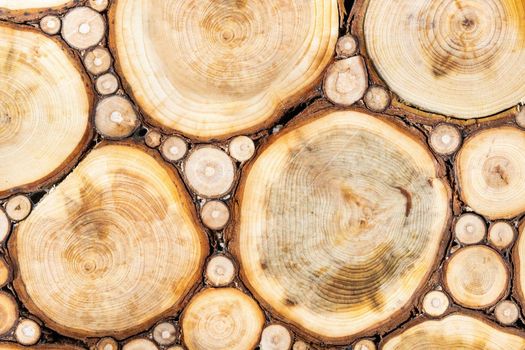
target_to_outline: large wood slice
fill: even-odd
[[[63,344],[57,343],[38,345],[32,346],[23,346],[15,343],[7,342],[0,342],[0,350],[29,350],[27,349],[36,350],[82,350],[82,348],[80,347],[67,344]]]
[[[440,320],[426,320],[418,322],[413,326],[409,328],[400,330],[391,336],[387,337],[381,350],[447,350],[451,349],[478,350],[521,350],[525,348],[525,334],[519,332],[515,330],[505,329],[480,317],[471,316],[463,314],[457,313],[448,316]]]
[[[79,338],[110,335],[120,339],[146,329],[162,316],[178,310],[187,295],[201,277],[205,257],[208,249],[205,235],[199,227],[192,203],[176,173],[158,158],[139,146],[121,144],[100,145],[88,155],[68,177],[43,199],[26,220],[16,227],[8,245],[15,272],[14,286],[20,299],[29,310],[46,322],[48,326],[65,335]]]
[[[295,0],[291,1],[273,0],[228,0],[224,1],[206,0],[153,0],[145,2],[138,0],[115,0],[111,10],[110,42],[117,61],[117,68],[127,83],[127,88],[152,122],[168,130],[176,130],[198,139],[223,138],[234,134],[251,132],[270,125],[285,109],[298,102],[321,78],[321,74],[333,55],[338,34],[339,22],[337,0]]]
[[[521,306],[525,308],[525,221],[522,221],[519,227],[519,231],[518,238],[512,251],[512,259],[514,270],[514,275],[513,284],[514,292]]]
[[[47,14],[61,12],[71,7],[84,2],[84,0],[0,0],[0,18],[8,19],[19,22],[40,18]]]
[[[241,266],[241,277],[259,301],[277,317],[293,324],[298,331],[318,341],[337,343],[349,342],[358,336],[389,327],[399,322],[413,305],[412,301],[428,278],[440,256],[440,248],[448,225],[450,192],[436,161],[420,139],[405,128],[376,116],[357,111],[335,111],[327,110],[300,121],[270,139],[247,169],[239,188],[237,218],[232,246]]]
[[[525,3],[521,0],[432,0],[361,0],[363,11],[361,24],[367,52],[378,74],[401,99],[424,110],[465,119],[488,116],[500,112],[518,104],[525,95],[525,17]]]
[[[24,26],[16,26],[1,22],[0,28],[0,198],[17,190],[33,190],[52,181],[55,176],[63,173],[86,145],[91,135],[90,116],[93,100],[89,79],[82,71],[80,62],[57,40],[49,38],[37,30]]]

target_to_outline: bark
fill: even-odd
[[[421,287],[425,284],[439,257],[450,213],[450,194],[439,167],[420,139],[409,131],[380,117],[357,111],[326,110],[302,119],[270,139],[245,171],[236,196],[237,210],[230,245],[240,263],[242,279],[256,297],[275,317],[293,325],[296,331],[314,340],[332,343],[347,343],[361,335],[392,327],[403,318]]]
[[[277,0],[249,3],[245,1],[229,1],[218,4],[211,0],[202,1],[186,0],[170,6],[167,0],[149,1],[146,6],[131,0],[118,0],[111,9],[110,46],[117,59],[117,68],[128,90],[151,122],[167,131],[178,131],[199,140],[224,139],[237,134],[255,132],[274,123],[284,110],[298,103],[321,80],[323,69],[331,62],[338,35],[339,19],[336,0],[323,0],[312,2],[301,2],[299,6]]]
[[[90,153],[67,178],[43,199],[29,218],[16,227],[9,241],[9,251],[15,270],[14,286],[20,299],[29,310],[61,334],[82,339],[87,337],[112,336],[121,339],[146,329],[163,316],[180,310],[185,298],[199,279],[208,248],[205,236],[198,227],[196,215],[180,179],[170,168],[145,148],[127,144],[102,144]]]

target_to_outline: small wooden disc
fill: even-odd
[[[145,144],[149,147],[154,148],[158,147],[161,143],[162,139],[162,135],[159,131],[152,129],[153,130],[148,130],[148,131],[144,137]]]
[[[113,93],[117,91],[119,84],[117,79],[115,75],[111,73],[107,73],[100,76],[96,79],[95,86],[98,93],[102,95],[108,95]]]
[[[0,290],[0,335],[3,335],[10,331],[14,326],[18,318],[18,308],[15,299],[11,295],[4,292]]]
[[[5,259],[3,258],[4,257],[0,258],[0,287],[4,286],[10,281],[11,277],[11,270]]]
[[[292,347],[292,350],[309,350],[310,348],[310,346],[306,343],[304,341],[298,340],[299,341],[295,341]]]
[[[3,207],[0,206],[0,243],[4,242],[6,238],[10,232],[11,228],[11,223]]]
[[[423,300],[423,310],[427,315],[434,316],[439,316],[443,315],[448,308],[450,304],[450,302],[447,296],[444,292],[438,290],[434,290],[426,294]]]
[[[377,85],[371,85],[367,90],[363,98],[364,103],[368,109],[374,112],[381,112],[388,108],[390,104],[391,100],[390,94],[388,90],[387,90],[381,86]]]
[[[6,213],[9,218],[14,221],[19,221],[25,219],[29,214],[31,212],[32,206],[30,199],[24,195],[19,194],[12,197],[8,199],[5,208]]]
[[[449,124],[440,124],[432,130],[431,135],[430,133],[429,143],[432,149],[437,153],[443,155],[449,155],[457,151],[461,144],[461,134],[458,129],[454,126]]]
[[[232,261],[228,258],[222,255],[218,255],[211,258],[208,262],[206,270],[206,277],[209,282],[214,286],[218,287],[227,285],[231,283],[235,277],[236,271],[235,267]]]
[[[444,269],[444,283],[452,298],[459,304],[466,307],[477,309],[481,309],[493,305],[505,295],[509,282],[509,271],[501,255],[488,246],[477,245],[459,249],[450,259],[446,261]]]
[[[508,300],[504,300],[497,304],[494,310],[494,314],[496,318],[501,324],[506,325],[510,325],[516,322],[519,317],[519,309],[515,302]]]
[[[167,349],[168,350],[185,350],[185,348],[183,346],[179,345],[174,345],[176,346],[172,346]]]
[[[161,345],[169,345],[175,342],[177,334],[176,329],[174,325],[168,322],[164,322],[157,324],[153,330],[153,337],[156,342]]]
[[[337,56],[345,58],[353,56],[358,53],[358,41],[356,37],[352,35],[348,34],[339,38],[336,45],[336,50]]]
[[[110,337],[104,337],[106,338],[102,338],[97,342],[96,349],[99,350],[118,350],[118,344],[115,339],[114,339]]]
[[[39,24],[42,31],[47,34],[52,35],[56,34],[60,31],[61,27],[61,21],[59,17],[54,15],[48,15],[46,16],[45,16],[41,19]]]
[[[525,128],[525,108],[522,106],[520,111],[516,114],[515,118],[517,125],[521,127],[521,128]]]
[[[222,201],[216,200],[212,200],[205,203],[201,210],[201,219],[204,225],[211,229],[215,230],[219,230],[223,228],[228,222],[230,218],[230,213],[228,208]]]
[[[361,99],[364,95],[368,87],[368,79],[364,61],[361,56],[355,56],[349,58],[337,61],[330,65],[326,73],[323,86],[326,97],[334,103],[344,106],[349,106]]]
[[[204,197],[215,198],[222,196],[229,192],[233,185],[235,177],[235,167],[231,158],[219,148],[211,146],[204,146],[198,148],[190,154],[185,161],[184,168],[185,174],[188,184],[194,192]]]
[[[124,138],[130,136],[136,129],[139,125],[139,120],[130,102],[124,97],[113,95],[102,100],[97,104],[95,115],[95,125],[100,134],[106,137],[116,139]]]
[[[16,328],[15,333],[15,337],[18,343],[25,345],[31,345],[35,344],[39,341],[41,334],[41,328],[39,324],[34,321],[30,319],[24,319],[19,322]]]
[[[283,326],[278,324],[273,324],[266,327],[261,334],[260,347],[261,350],[287,350],[291,348],[292,342],[292,336],[290,332]]]
[[[158,348],[155,344],[155,343],[148,339],[142,338],[136,338],[126,343],[122,348],[124,350],[158,350]]]
[[[96,11],[100,12],[104,11],[108,7],[109,1],[107,0],[89,0],[88,3],[90,7]]]
[[[245,161],[249,159],[254,155],[255,151],[255,145],[252,139],[246,136],[237,136],[231,140],[229,144],[228,149],[230,156],[237,160],[237,161],[241,162]]]
[[[488,231],[488,240],[492,246],[500,250],[503,250],[509,247],[513,242],[516,235],[515,229],[512,225],[507,222],[503,221],[498,221],[491,224]]]
[[[377,348],[374,342],[368,339],[362,339],[355,343],[355,344],[353,348],[355,350],[376,350]]]
[[[467,213],[460,216],[456,223],[454,227],[454,231],[456,239],[461,243],[466,244],[475,244],[480,242],[484,239],[487,229],[484,221],[480,216],[471,213]]]
[[[101,47],[97,47],[92,50],[86,53],[84,60],[84,64],[87,70],[92,74],[97,75],[106,72],[110,67],[112,62],[112,58],[109,52],[106,48]]]
[[[164,158],[171,162],[175,162],[183,158],[187,152],[188,148],[186,141],[180,137],[176,136],[168,136],[164,141],[161,146],[160,150]]]
[[[74,48],[81,50],[94,46],[100,42],[104,36],[105,32],[105,23],[103,18],[99,13],[88,7],[78,7],[71,10],[64,16],[61,31],[62,36],[67,43]]]

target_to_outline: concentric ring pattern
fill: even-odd
[[[393,91],[409,103],[429,111],[465,119],[491,115],[518,104],[525,95],[525,17],[525,3],[520,0],[395,0],[386,2],[382,0],[369,0],[364,22],[364,31],[367,50],[379,74]]]
[[[240,185],[238,218],[233,247],[239,258],[243,280],[258,299],[278,316],[291,322],[310,336],[330,342],[343,342],[362,333],[396,322],[395,318],[411,301],[439,258],[439,249],[449,214],[449,191],[445,181],[440,178],[437,164],[425,146],[417,138],[398,126],[361,112],[351,111],[326,111],[289,128],[271,139],[248,170]]]
[[[197,138],[225,137],[237,133],[252,131],[270,124],[283,109],[298,101],[303,93],[320,80],[321,74],[333,55],[339,27],[337,0],[296,0],[292,1],[270,0],[229,0],[225,1],[205,0],[154,0],[145,2],[140,0],[117,0],[110,14],[115,23],[111,28],[110,42],[118,59],[119,69],[137,103],[154,122],[166,129],[180,131]]]

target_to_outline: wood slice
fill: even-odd
[[[188,150],[188,146],[185,140],[180,137],[176,136],[169,136],[163,142],[160,149],[161,153],[165,159],[171,162],[175,162],[181,160],[186,154]]]
[[[152,129],[153,130],[148,130],[148,131],[144,137],[145,144],[149,147],[152,148],[156,148],[161,145],[162,139],[162,135],[159,131]]]
[[[519,350],[524,348],[525,344],[525,338],[523,334],[513,330],[503,328],[493,323],[478,317],[456,313],[439,320],[423,320],[415,323],[412,327],[398,331],[385,339],[382,350],[426,350],[430,349],[441,350],[457,349],[488,350]]]
[[[61,21],[59,17],[54,15],[47,15],[41,19],[39,24],[42,31],[46,33],[47,34],[52,35],[56,34],[60,31],[61,25]]]
[[[374,112],[381,112],[387,109],[390,105],[391,99],[389,91],[382,87],[378,85],[371,85],[367,90],[363,98],[364,103],[368,109]]]
[[[192,151],[185,161],[184,166],[184,173],[190,188],[197,194],[207,198],[218,198],[228,193],[231,189],[234,183],[235,177],[235,166],[231,158],[219,148],[212,146],[201,146]]]
[[[214,286],[218,287],[227,285],[231,283],[235,277],[237,271],[233,263],[230,259],[223,255],[216,255],[209,260],[207,266],[205,274],[207,281]]]
[[[63,17],[61,32],[62,36],[67,43],[74,48],[81,50],[84,50],[96,45],[101,41],[105,34],[105,23],[103,18],[99,13],[88,7],[78,7],[71,10]]]
[[[16,26],[0,22],[0,76],[5,77],[0,85],[0,179],[0,198],[17,191],[33,191],[52,181],[56,176],[65,172],[72,164],[91,136],[90,124],[91,104],[93,98],[88,77],[81,73],[80,64],[68,50],[58,41],[43,34],[39,30],[23,26]]]
[[[488,0],[484,1],[468,0],[449,1],[445,0],[430,1],[424,0],[385,2],[381,0],[368,0],[362,25],[365,38],[366,48],[376,70],[389,87],[404,101],[428,111],[465,119],[482,117],[492,115],[517,105],[525,95],[525,67],[521,63],[525,61],[525,19],[522,15],[525,11],[525,2],[514,0]]]
[[[461,145],[462,137],[460,131],[455,126],[448,124],[441,124],[432,129],[429,140],[429,144],[436,153],[443,155],[449,155],[457,151]]]
[[[57,13],[62,12],[73,6],[78,5],[79,0],[4,0],[0,0],[0,19],[6,19],[18,22],[23,22],[40,18],[49,13]]]
[[[446,294],[439,290],[435,290],[426,294],[423,300],[422,308],[424,312],[428,315],[436,317],[444,314],[448,308],[450,304],[450,302]]]
[[[102,47],[97,47],[92,50],[87,52],[84,58],[84,64],[87,70],[92,74],[97,75],[106,72],[110,67],[112,63],[112,58],[108,50]]]
[[[522,128],[525,128],[525,109],[524,107],[520,105],[520,108],[518,113],[516,114],[515,119],[517,125]]]
[[[291,3],[278,0],[233,1],[195,0],[172,1],[154,0],[143,3],[131,0],[118,0],[111,8],[110,46],[118,59],[117,69],[138,104],[153,123],[168,131],[179,131],[196,139],[227,138],[236,134],[249,134],[271,124],[288,108],[296,103],[319,82],[324,69],[332,59],[338,35],[339,22],[337,0],[299,1]]]
[[[95,86],[98,93],[102,95],[108,95],[116,92],[119,86],[118,81],[115,75],[111,73],[107,73],[100,76],[96,79]]]
[[[446,261],[444,269],[444,283],[452,298],[458,303],[469,308],[480,309],[493,305],[505,295],[509,284],[510,274],[508,269],[501,255],[492,249],[486,246],[479,245],[462,248],[455,252],[450,259]]]
[[[300,340],[293,343],[292,350],[310,350],[311,348],[308,344],[303,341]]]
[[[7,342],[0,342],[0,350],[25,350],[29,349],[38,350],[86,350],[82,348],[68,344],[54,343],[43,344],[41,345],[36,345],[29,347],[23,346],[15,343]]]
[[[352,35],[348,34],[339,38],[336,45],[336,52],[338,57],[347,58],[356,55],[358,52],[358,41],[356,37]]]
[[[376,350],[377,348],[374,342],[370,340],[366,339],[364,339],[355,343],[353,350]]]
[[[138,338],[130,341],[125,344],[122,348],[122,350],[157,350],[159,349],[151,340],[143,338]]]
[[[0,244],[2,244],[9,234],[11,230],[11,222],[6,213],[4,208],[0,205]]]
[[[456,238],[460,243],[465,244],[475,244],[481,242],[485,237],[487,230],[485,222],[481,217],[475,214],[467,213],[460,216],[457,220],[454,226],[454,233]]]
[[[13,329],[18,319],[18,307],[15,299],[9,294],[0,290],[0,335],[4,335]]]
[[[109,4],[109,0],[88,0],[88,3],[91,8],[99,12],[105,11],[107,8]]]
[[[118,343],[113,338],[109,337],[104,337],[106,338],[102,338],[97,342],[96,347],[97,350],[118,350],[119,348]]]
[[[238,350],[251,349],[256,346],[264,324],[264,315],[257,303],[244,293],[234,288],[221,288],[219,289],[207,289],[197,294],[191,299],[182,316],[182,329],[184,342],[189,350],[206,350],[210,349],[221,350]]]
[[[205,203],[201,210],[201,219],[204,225],[209,228],[215,230],[219,230],[225,227],[228,222],[230,218],[230,213],[228,208],[224,202],[217,200],[213,200]]]
[[[15,338],[17,342],[23,345],[31,345],[35,344],[39,341],[41,334],[41,329],[39,325],[34,321],[30,319],[24,319],[19,322],[15,331]]]
[[[99,133],[110,139],[120,139],[128,137],[137,129],[140,124],[140,122],[134,109],[130,102],[125,97],[114,95],[103,99],[97,105],[95,115],[95,125]]]
[[[420,139],[401,126],[363,112],[326,110],[304,119],[270,138],[242,177],[237,196],[238,210],[230,244],[240,264],[242,279],[259,301],[277,317],[307,337],[327,343],[347,343],[363,334],[390,327],[404,316],[440,257],[450,212],[448,186],[442,178],[436,161]]]
[[[6,203],[5,208],[6,213],[9,218],[14,221],[20,221],[26,218],[30,213],[32,208],[32,204],[29,198],[24,195],[16,195],[9,198]]]
[[[4,287],[11,280],[12,276],[11,270],[5,259],[3,258],[4,257],[0,258],[0,287]]]
[[[495,316],[498,321],[504,325],[510,325],[514,323],[518,320],[520,314],[518,306],[512,301],[508,300],[504,300],[496,305],[494,312]]]
[[[229,155],[240,162],[246,161],[250,159],[254,155],[255,151],[255,145],[252,139],[246,136],[237,136],[231,140],[228,146]]]
[[[163,345],[169,345],[175,342],[177,334],[176,329],[174,325],[168,322],[162,322],[155,326],[153,330],[153,338],[158,344]]]
[[[290,333],[284,326],[277,324],[271,324],[264,329],[261,335],[260,346],[260,350],[289,350],[292,345],[292,337]]]
[[[356,56],[334,62],[327,70],[324,80],[323,86],[324,92],[327,98],[334,103],[344,106],[350,106],[362,98],[367,90],[368,86],[368,79],[364,59],[360,56]]]
[[[513,127],[503,126],[504,127],[486,129],[467,139],[457,155],[456,162],[456,172],[463,201],[476,212],[490,219],[511,218],[525,211],[525,183],[521,174],[525,174],[525,131]]]
[[[525,221],[522,221],[519,227],[519,234],[513,249],[512,250],[512,260],[514,269],[513,280],[513,285],[514,291],[519,302],[523,309],[525,306],[525,242]]]
[[[499,221],[491,224],[488,231],[488,240],[491,245],[500,250],[504,250],[511,246],[514,241],[516,234],[515,230],[513,226],[507,222],[503,221]]]
[[[20,299],[29,310],[45,322],[47,326],[62,334],[78,338],[108,336],[122,339],[148,328],[160,317],[178,311],[186,296],[200,278],[208,248],[205,236],[198,225],[192,202],[176,172],[146,147],[123,144],[102,144],[88,154],[69,176],[43,199],[28,218],[16,227],[8,242],[8,247],[15,272],[14,286]]]

